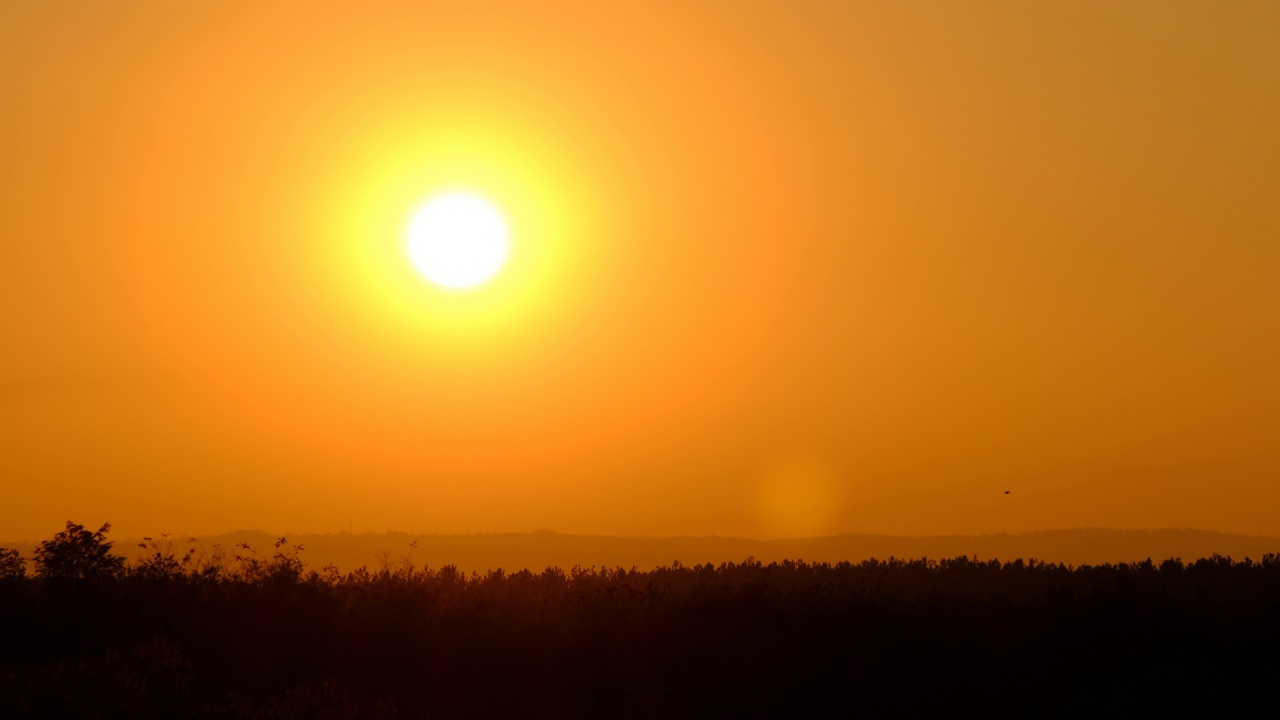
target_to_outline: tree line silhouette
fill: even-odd
[[[265,555],[248,546],[206,548],[161,537],[144,539],[144,556],[130,564],[113,552],[107,524],[95,531],[71,522],[27,558],[0,548],[0,718],[324,718],[905,716],[970,708],[995,716],[1065,716],[1088,712],[1222,711],[1270,698],[1280,629],[1280,555],[1237,561],[1224,557],[1075,567],[1034,561],[894,559],[850,563],[758,562],[666,566],[658,569],[582,568],[464,574],[453,567],[416,567],[409,551],[372,569],[307,568],[301,548],[280,537]]]

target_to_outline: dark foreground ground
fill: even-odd
[[[1280,556],[1236,563],[1226,558],[1081,567],[952,559],[823,564],[754,562],[666,568],[645,572],[605,569],[465,575],[453,569],[388,568],[345,574],[308,570],[285,542],[268,557],[246,547],[222,556],[195,559],[153,542],[149,558],[129,565],[112,555],[104,534],[72,526],[37,551],[35,574],[0,554],[0,718],[423,718],[911,717],[938,712],[1024,717],[1245,711],[1256,703],[1271,707],[1280,668]]]

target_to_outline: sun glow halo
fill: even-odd
[[[506,259],[508,248],[508,232],[503,218],[491,204],[476,196],[463,193],[450,193],[433,198],[414,217],[408,230],[408,250],[415,267],[428,279],[441,286],[452,289],[464,289],[478,285],[496,274]]]

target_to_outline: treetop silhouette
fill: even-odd
[[[111,525],[105,522],[96,532],[88,530],[82,525],[68,521],[65,530],[56,534],[52,539],[43,541],[34,553],[34,561],[40,576],[51,581],[84,581],[107,580],[119,577],[125,571],[125,561],[123,557],[111,554],[113,543],[105,539]]]

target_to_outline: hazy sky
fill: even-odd
[[[547,528],[564,532],[778,536],[843,532],[974,533],[1083,526],[1178,527],[1280,534],[1280,72],[1280,3],[1272,2],[735,2],[500,3],[0,2],[0,330],[0,538],[48,537],[70,519],[131,534],[236,530],[478,532]],[[512,257],[500,277],[470,293],[444,292],[417,275],[404,250],[407,221],[428,197],[452,189],[484,195],[502,211],[512,231]]]

